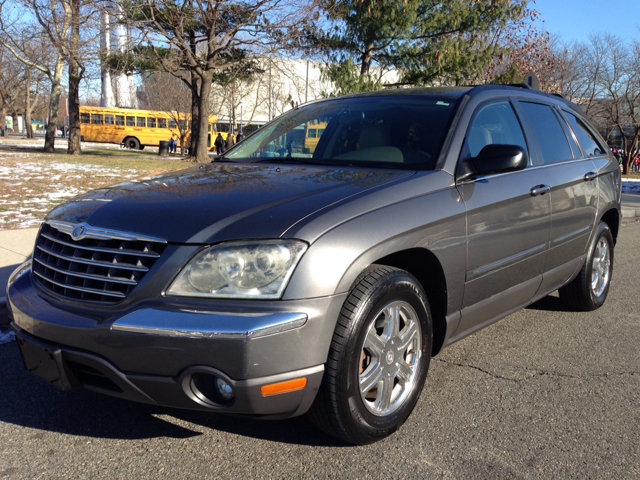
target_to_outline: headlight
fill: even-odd
[[[290,240],[264,240],[226,243],[206,248],[194,257],[183,269],[167,291],[168,295],[227,298],[260,298],[271,299],[280,297],[298,261],[307,248],[307,244],[300,241]]]

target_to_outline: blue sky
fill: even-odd
[[[538,11],[545,20],[545,27],[553,34],[559,34],[564,41],[588,41],[588,34],[608,31],[624,38],[634,38],[640,40],[640,0],[536,0],[535,4],[530,0],[528,5]]]

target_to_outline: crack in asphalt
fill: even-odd
[[[596,374],[584,376],[573,375],[543,370],[534,370],[524,369],[524,371],[530,374],[524,378],[513,378],[497,374],[483,369],[474,365],[454,362],[444,360],[435,358],[434,360],[445,364],[477,370],[485,374],[498,379],[510,381],[517,383],[528,380],[537,376],[545,376],[565,378],[576,379],[602,378],[630,376],[639,376],[640,372],[628,372],[610,373]]]

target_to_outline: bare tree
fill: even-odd
[[[255,58],[270,51],[296,45],[307,32],[313,3],[307,0],[255,0],[251,2],[224,0],[137,0],[122,3],[126,16],[141,34],[140,44],[162,70],[179,75],[191,87],[194,109],[193,116],[194,122],[192,142],[193,150],[192,155],[195,161],[208,161],[207,148],[207,126],[210,109],[210,94],[214,79],[226,76],[246,66],[252,66]],[[190,73],[188,78],[182,76],[183,71]]]
[[[1,115],[2,129],[5,137],[9,135],[6,127],[6,116],[8,111],[14,108],[15,103],[18,98],[22,81],[21,74],[22,66],[5,48],[0,51],[0,60],[2,67],[0,70],[0,91]]]

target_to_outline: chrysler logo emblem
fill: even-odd
[[[80,240],[85,232],[86,228],[87,227],[83,224],[79,224],[72,230],[71,235],[74,240]]]

